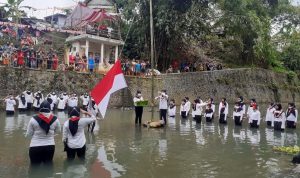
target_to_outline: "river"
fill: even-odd
[[[299,129],[282,132],[275,132],[271,129],[265,127],[265,123],[258,129],[250,129],[245,120],[242,127],[235,127],[232,118],[227,125],[220,125],[215,118],[214,123],[208,124],[204,122],[198,126],[192,119],[182,120],[178,115],[176,119],[169,119],[167,127],[160,129],[148,129],[134,125],[134,111],[123,111],[119,109],[110,109],[105,120],[98,121],[94,134],[86,133],[87,141],[87,152],[85,162],[76,161],[72,163],[66,162],[66,153],[64,152],[60,134],[56,136],[56,147],[53,168],[42,167],[37,171],[30,171],[29,166],[28,148],[30,140],[24,137],[29,119],[35,113],[17,114],[13,117],[6,117],[5,113],[0,113],[0,177],[11,178],[37,177],[78,178],[84,177],[99,178],[113,178],[117,177],[132,178],[210,178],[217,178],[288,177],[300,177],[300,174],[295,172],[295,166],[290,162],[293,156],[272,151],[273,146],[293,146],[298,144]],[[64,112],[55,113],[63,125],[67,117]],[[150,119],[151,113],[145,109],[143,121]],[[260,108],[264,116],[266,106]],[[157,119],[159,113],[155,113]]]

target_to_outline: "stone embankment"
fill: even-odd
[[[229,102],[234,102],[237,96],[244,96],[246,101],[252,98],[256,98],[259,103],[264,102],[276,101],[283,102],[300,101],[299,83],[298,79],[282,73],[275,73],[271,71],[262,69],[234,69],[230,70],[225,70],[209,72],[188,73],[163,75],[155,77],[154,82],[154,92],[156,96],[160,89],[166,89],[170,97],[175,99],[177,104],[187,95],[191,100],[199,96],[204,100],[210,97],[214,98],[216,102],[220,102],[221,98],[226,97]],[[79,95],[85,92],[89,92],[93,87],[103,76],[98,74],[88,74],[72,72],[32,70],[0,67],[0,98],[3,98],[10,93],[16,95],[27,89],[34,91],[41,90],[45,95],[51,91],[62,92],[74,92]],[[111,97],[110,106],[118,107],[123,106],[132,106],[132,98],[137,90],[141,90],[145,99],[151,99],[151,78],[131,77],[126,77],[129,88],[116,93]]]

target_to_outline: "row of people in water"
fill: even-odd
[[[270,103],[266,113],[265,121],[266,121],[268,126],[274,127],[275,130],[284,130],[285,127],[290,128],[296,128],[298,113],[294,103],[289,103],[286,111],[284,111],[280,103]],[[212,98],[208,99],[208,101],[204,102],[199,98],[195,99],[193,103],[190,102],[188,97],[185,97],[182,101],[180,105],[180,114],[183,119],[187,118],[191,114],[192,117],[197,123],[201,123],[203,115],[207,123],[208,122],[212,122],[216,113],[216,107]],[[246,105],[242,96],[237,99],[237,100],[234,106],[232,115],[235,125],[240,126],[242,125],[244,119],[248,118],[249,125],[254,128],[258,128],[261,123],[262,118],[259,109],[259,107],[255,99],[251,99],[248,107],[246,110]],[[172,118],[176,116],[176,107],[174,98],[169,101],[169,96],[167,95],[166,90],[162,90],[156,98],[159,100],[160,117],[160,121],[154,122],[146,121],[143,126],[155,127],[159,127],[163,126],[166,122],[166,115]],[[229,105],[225,98],[223,98],[219,105],[218,112],[219,123],[226,124],[228,119],[229,109]],[[143,110],[142,106],[137,106],[136,103],[143,100],[142,94],[139,90],[134,98],[136,115],[135,124],[141,124],[141,121]]]
[[[38,112],[40,108],[40,104],[45,100],[46,100],[50,103],[51,109],[52,111],[56,109],[60,110],[61,111],[75,107],[79,106],[79,102],[81,99],[82,107],[86,110],[87,107],[90,101],[90,96],[86,93],[82,95],[79,97],[74,93],[69,95],[65,92],[58,95],[57,96],[56,92],[52,92],[48,94],[44,97],[44,96],[41,91],[34,93],[28,90],[26,90],[19,95],[15,97],[11,94],[4,98],[4,100],[6,107],[6,111],[7,115],[11,115],[15,114],[16,104],[19,111],[20,112],[28,111],[33,109]]]

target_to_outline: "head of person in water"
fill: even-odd
[[[9,97],[12,101],[14,98],[12,94],[9,94]]]
[[[244,101],[244,100],[242,96],[240,96],[237,101],[241,103]]]
[[[51,108],[50,103],[46,100],[45,100],[40,104],[40,108],[39,112],[44,113],[50,113],[51,112]]]
[[[69,113],[69,117],[80,117],[80,108],[78,107],[73,107]]]
[[[88,94],[86,93],[84,93],[84,97],[87,98],[88,96]]]
[[[213,104],[214,102],[213,98],[209,98],[208,102],[209,104]]]
[[[175,100],[173,99],[170,100],[170,105],[173,106],[175,105]]]
[[[211,109],[211,104],[207,104],[207,109]]]
[[[182,100],[181,104],[184,105],[186,104],[186,99],[182,99]]]
[[[187,103],[189,101],[189,97],[185,97]]]
[[[161,90],[161,94],[164,95],[168,94],[167,93],[167,91],[165,90]]]
[[[52,95],[56,95],[56,94],[53,90]]]
[[[198,98],[194,100],[195,105],[196,104],[200,103],[200,100]]]
[[[136,93],[136,97],[139,98],[142,96],[141,91],[138,90]]]
[[[235,107],[239,107],[240,106],[240,102],[235,102]]]
[[[289,109],[291,109],[295,108],[295,104],[293,103],[289,103],[288,106]]]
[[[269,103],[269,108],[273,108],[274,107],[274,103],[272,102]]]
[[[252,104],[256,103],[256,99],[252,98],[250,101],[250,105],[254,105]]]
[[[275,106],[275,108],[277,111],[281,111],[282,109],[282,105],[279,103],[278,102]]]
[[[65,92],[62,94],[65,96],[68,94]]]
[[[222,98],[221,102],[224,103],[226,102],[226,98]]]
[[[41,94],[41,91],[40,90],[36,93]]]

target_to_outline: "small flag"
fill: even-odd
[[[91,95],[95,101],[102,116],[104,118],[105,116],[109,101],[110,97],[110,95],[117,91],[127,87],[126,81],[123,72],[122,74],[121,64],[120,60],[117,60],[113,67],[109,70],[105,77],[95,86],[91,92]]]

